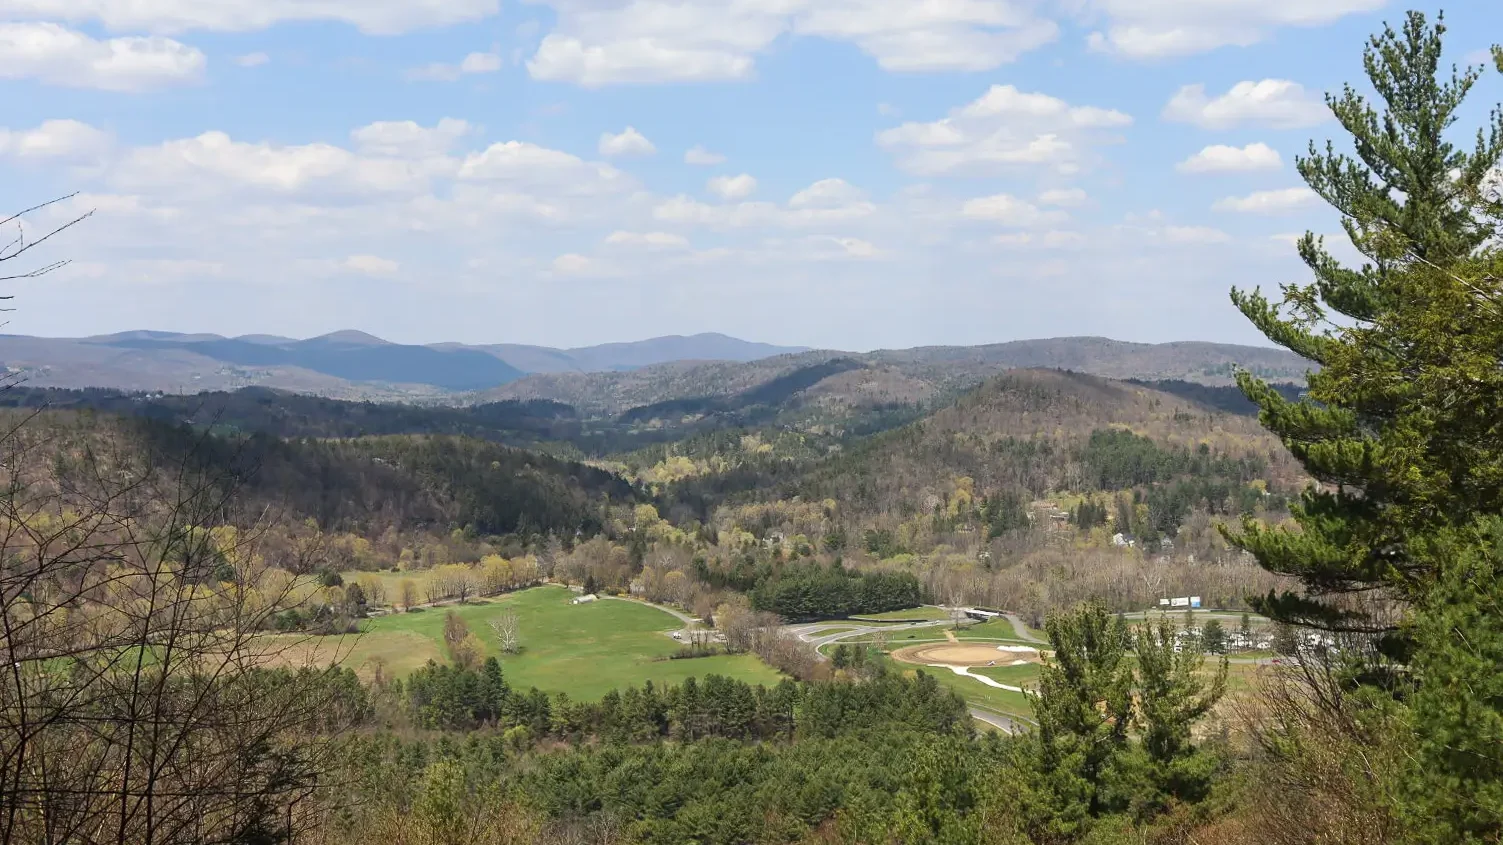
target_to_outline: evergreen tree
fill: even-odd
[[[1054,653],[1041,670],[1037,693],[1029,697],[1038,727],[1030,739],[1031,754],[1022,771],[1034,781],[1023,799],[1034,839],[1050,840],[1078,835],[1096,818],[1112,809],[1113,794],[1106,783],[1126,745],[1132,710],[1132,670],[1125,653],[1126,630],[1120,619],[1110,614],[1102,605],[1093,603],[1081,606],[1067,614],[1052,614],[1046,622],[1046,631]]]
[[[1201,648],[1205,653],[1220,654],[1225,654],[1227,650],[1227,642],[1225,630],[1221,622],[1213,618],[1206,622],[1200,633],[1200,642]]]
[[[1503,675],[1497,670],[1503,659],[1503,519],[1494,517],[1485,520],[1473,531],[1454,532],[1440,539],[1431,551],[1456,563],[1447,566],[1432,596],[1418,612],[1413,626],[1416,648],[1413,670],[1421,679],[1410,701],[1409,722],[1416,743],[1411,774],[1405,781],[1405,804],[1416,830],[1416,840],[1435,844],[1503,841],[1503,761],[1498,752],[1503,746]]]
[[[1135,716],[1142,729],[1142,747],[1149,761],[1150,779],[1163,804],[1169,799],[1194,802],[1204,798],[1209,789],[1215,765],[1215,759],[1193,745],[1191,731],[1195,722],[1208,713],[1224,693],[1227,670],[1227,658],[1222,657],[1217,673],[1207,679],[1200,673],[1206,659],[1199,650],[1187,647],[1176,649],[1176,632],[1169,622],[1162,620],[1155,623],[1146,623],[1135,630],[1134,649],[1137,658],[1139,700]],[[1141,804],[1145,796],[1134,796],[1134,802]]]
[[[1436,298],[1471,304],[1470,324],[1485,316],[1497,323],[1497,304],[1444,279],[1450,267],[1475,255],[1493,233],[1481,213],[1490,175],[1503,155],[1503,113],[1494,110],[1470,150],[1455,146],[1446,137],[1481,69],[1440,76],[1443,24],[1428,25],[1422,13],[1410,13],[1400,33],[1388,28],[1372,39],[1363,59],[1367,75],[1386,106],[1382,114],[1350,86],[1327,103],[1354,143],[1356,158],[1325,148],[1298,159],[1298,169],[1310,187],[1342,215],[1344,229],[1367,262],[1355,269],[1339,264],[1312,233],[1302,238],[1298,252],[1315,277],[1309,286],[1284,286],[1280,305],[1255,292],[1232,291],[1233,302],[1268,338],[1320,365],[1309,377],[1308,399],[1293,403],[1247,372],[1238,373],[1239,386],[1260,408],[1260,417],[1322,486],[1309,488],[1292,511],[1300,529],[1265,528],[1249,520],[1228,538],[1271,571],[1301,579],[1304,594],[1269,595],[1257,602],[1258,609],[1276,620],[1332,630],[1392,632],[1392,624],[1374,619],[1348,598],[1374,594],[1408,603],[1423,596],[1435,576],[1434,564],[1411,553],[1409,539],[1446,524],[1464,523],[1470,514],[1503,510],[1503,476],[1466,470],[1467,443],[1447,438],[1436,440],[1435,398],[1441,389],[1467,406],[1499,395],[1495,348],[1485,373],[1446,357],[1446,347],[1470,342],[1430,309]],[[1388,653],[1403,655],[1403,637],[1390,637]],[[1413,405],[1418,390],[1426,401]]]

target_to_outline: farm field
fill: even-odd
[[[580,700],[595,700],[612,690],[651,681],[657,684],[676,684],[686,678],[717,674],[753,683],[775,684],[782,676],[752,655],[722,655],[684,660],[663,660],[681,647],[665,634],[681,627],[680,621],[665,612],[632,601],[606,600],[571,606],[574,594],[562,587],[542,586],[482,601],[370,619],[358,636],[318,638],[297,645],[287,662],[301,654],[321,661],[336,656],[367,678],[380,660],[389,675],[404,676],[430,659],[443,660],[443,624],[447,610],[456,612],[486,645],[487,654],[499,657],[509,684],[563,693]],[[517,613],[523,652],[504,656],[488,620],[507,612]]]

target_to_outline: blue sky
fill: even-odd
[[[1334,218],[1303,189],[1292,162],[1311,140],[1338,136],[1320,97],[1359,77],[1363,40],[1407,7],[1366,0],[478,0],[0,0],[0,91],[7,104],[0,161],[15,207],[77,190],[81,194],[34,219],[38,228],[93,208],[96,216],[31,255],[74,263],[42,279],[20,281],[8,332],[72,336],[137,328],[306,336],[352,327],[404,342],[518,342],[565,346],[710,330],[779,343],[858,349],[1092,334],[1131,340],[1260,341],[1227,301],[1228,288],[1303,280],[1290,236],[1340,231]],[[1446,7],[1452,59],[1478,61],[1503,22],[1498,3],[1471,0]],[[1503,94],[1498,73],[1487,72],[1466,115],[1473,125]]]

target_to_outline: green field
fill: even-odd
[[[893,670],[908,673],[922,671],[934,677],[941,685],[951,688],[962,696],[967,702],[1004,715],[1025,717],[1031,719],[1032,711],[1026,697],[1022,694],[990,687],[974,679],[961,676],[948,670],[925,667],[921,669],[891,660],[889,665]]]
[[[1039,678],[1040,668],[1038,664],[1029,663],[1014,666],[974,667],[969,670],[973,674],[986,676],[1001,683],[1029,688],[1033,687]]]
[[[645,682],[677,683],[686,678],[717,674],[755,683],[774,684],[781,676],[752,655],[717,656],[684,660],[656,660],[678,651],[681,646],[665,634],[683,626],[675,617],[643,604],[622,600],[603,600],[578,606],[569,604],[574,594],[562,587],[544,586],[461,606],[392,615],[369,620],[358,637],[317,639],[319,660],[340,649],[343,663],[367,675],[374,669],[373,659],[384,660],[386,672],[400,677],[432,658],[442,660],[445,611],[453,609],[485,644],[489,653],[500,658],[508,681],[515,687],[536,687],[551,692],[563,692],[576,699],[593,700],[612,690]],[[487,620],[506,612],[518,614],[522,654],[504,655]]]
[[[1003,617],[997,617],[986,622],[966,627],[956,632],[957,638],[962,640],[991,639],[1023,641],[1009,620]]]
[[[932,607],[920,607],[875,614],[866,614],[849,617],[856,621],[901,622],[944,620],[951,618],[948,612],[940,608]]]

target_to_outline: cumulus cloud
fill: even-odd
[[[992,236],[992,243],[1002,246],[1054,250],[1076,249],[1088,243],[1086,237],[1080,232],[1061,230],[1051,230],[1040,233],[1024,232],[1010,232]]]
[[[712,166],[721,164],[726,161],[726,156],[706,150],[704,147],[697,145],[686,151],[683,162],[690,165],[699,166]]]
[[[691,4],[670,4],[657,0],[533,0],[552,6],[558,16],[558,29],[543,39],[527,67],[534,78],[573,82],[587,87],[626,83],[743,79],[753,74],[756,56],[785,34],[850,42],[891,71],[985,70],[995,68],[1057,38],[1058,28],[1053,21],[1035,16],[1027,6],[1010,0],[962,0],[958,2],[914,3],[909,0],[780,0],[774,3],[747,3],[736,0],[704,0]]]
[[[605,244],[613,246],[652,249],[687,249],[690,245],[688,239],[681,235],[664,232],[645,232],[645,233],[617,230],[606,237]]]
[[[741,174],[736,176],[721,176],[710,179],[707,184],[707,190],[719,198],[729,201],[736,201],[744,199],[756,191],[757,180],[748,174]]]
[[[479,181],[506,181],[549,185],[552,189],[572,194],[591,195],[625,190],[633,186],[630,179],[610,165],[588,162],[568,153],[525,142],[509,141],[491,145],[482,151],[466,156],[458,172],[461,179]]]
[[[1321,99],[1293,80],[1265,79],[1260,81],[1243,81],[1236,84],[1225,94],[1215,98],[1208,98],[1203,84],[1187,85],[1179,89],[1164,108],[1161,116],[1167,121],[1193,124],[1205,129],[1222,130],[1248,125],[1280,129],[1302,128],[1316,125],[1330,118],[1330,112]]]
[[[729,229],[763,226],[772,227],[804,227],[842,224],[871,217],[877,212],[877,206],[867,199],[865,192],[841,179],[826,179],[815,183],[797,193],[783,206],[770,202],[746,202],[710,205],[686,196],[676,196],[659,202],[653,210],[653,216],[661,222]]]
[[[395,275],[399,269],[398,262],[377,256],[363,254],[348,256],[341,264],[343,269],[353,272],[371,276],[388,276]]]
[[[1388,0],[1256,0],[1157,0],[1151,3],[1140,0],[1086,0],[1083,8],[1089,18],[1105,20],[1105,28],[1087,36],[1091,48],[1139,59],[1154,59],[1200,53],[1226,46],[1246,46],[1265,40],[1277,27],[1308,27],[1324,25],[1350,14],[1373,11],[1383,8]]]
[[[1258,142],[1240,148],[1226,145],[1209,145],[1175,166],[1180,172],[1191,173],[1244,172],[1262,170],[1275,170],[1282,167],[1282,159],[1278,152],[1266,144]]]
[[[202,78],[207,59],[201,51],[166,37],[123,37],[100,40],[54,23],[0,23],[0,78],[35,79],[47,84],[119,92],[136,92],[195,82]]]
[[[652,155],[657,151],[653,143],[633,127],[629,126],[620,133],[615,134],[608,132],[602,134],[599,141],[598,148],[600,154],[607,157],[636,156]]]
[[[1030,227],[1057,223],[1067,219],[1067,215],[1058,211],[1046,211],[1031,203],[1008,194],[999,194],[967,200],[961,207],[963,217],[1013,227]]]
[[[866,192],[846,181],[838,178],[831,178],[818,181],[794,194],[788,202],[788,208],[798,210],[829,209],[868,207]]]
[[[490,52],[473,52],[468,54],[457,64],[435,63],[410,70],[406,74],[409,79],[423,81],[441,81],[452,82],[469,75],[494,73],[500,71],[503,65],[502,57],[498,51]]]
[[[559,275],[570,276],[586,275],[597,270],[598,266],[596,262],[588,257],[574,253],[568,253],[556,257],[551,264],[551,268],[554,273]]]
[[[331,21],[351,24],[367,34],[388,35],[479,20],[498,14],[501,0],[317,0],[212,0],[141,0],[132,3],[115,0],[0,0],[0,16],[11,19],[96,22],[113,31],[142,31],[171,34],[195,30],[238,32],[261,30],[284,22]]]
[[[351,137],[359,150],[376,155],[418,157],[439,155],[450,151],[459,140],[475,131],[474,127],[465,120],[452,118],[443,118],[433,127],[425,127],[414,121],[380,121],[351,131]]]
[[[1010,85],[995,85],[977,100],[952,110],[947,117],[933,122],[908,122],[877,134],[877,144],[897,156],[900,166],[920,175],[942,175],[1004,171],[1021,167],[1046,168],[1062,173],[1075,173],[1095,160],[1094,147],[1117,139],[1110,131],[1130,125],[1133,118],[1119,111],[1091,106],[1073,106],[1063,100],[1040,93],[1025,93]]]
[[[1229,243],[1232,239],[1230,235],[1218,229],[1202,226],[1166,226],[1163,231],[1164,238],[1170,243],[1179,244],[1214,244]]]
[[[1283,214],[1311,207],[1319,202],[1319,196],[1307,187],[1292,187],[1281,189],[1259,191],[1240,197],[1227,197],[1217,201],[1213,206],[1215,210],[1247,213],[1268,214]]]
[[[113,135],[88,124],[73,120],[48,120],[35,129],[15,131],[0,128],[0,155],[31,159],[72,160],[76,161],[97,159],[105,154],[113,144]]]
[[[1074,207],[1086,204],[1089,195],[1082,189],[1076,188],[1068,189],[1053,189],[1044,191],[1037,196],[1039,204],[1063,207]]]

